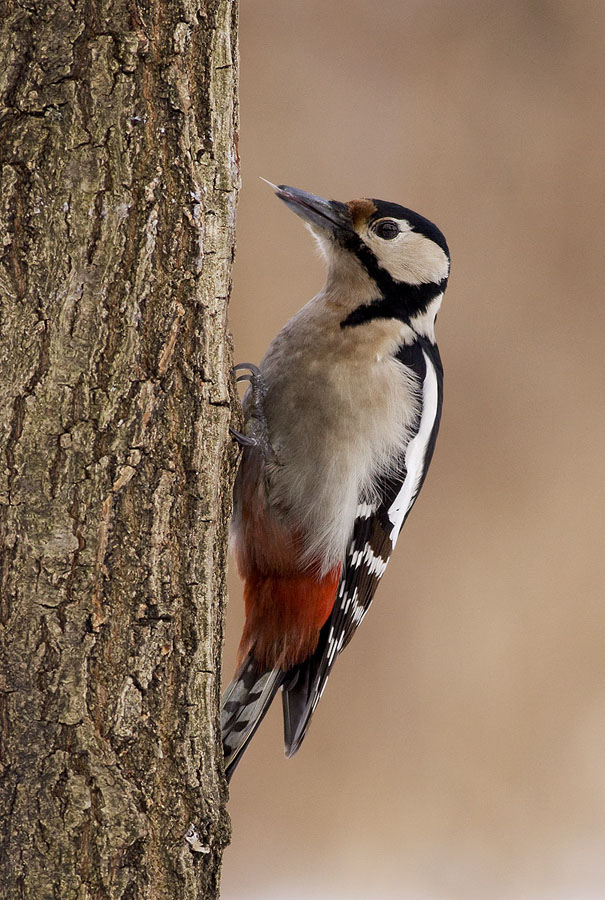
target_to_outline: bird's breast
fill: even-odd
[[[267,400],[269,435],[278,460],[270,470],[269,488],[271,500],[302,534],[306,559],[327,571],[342,561],[351,533],[358,503],[371,497],[380,476],[399,466],[417,415],[419,386],[413,373],[400,364],[390,353],[385,356],[375,349],[355,359],[318,354],[296,355],[296,373],[284,372],[280,378],[270,378]]]

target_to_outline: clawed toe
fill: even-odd
[[[230,427],[229,430],[230,433],[239,444],[243,446],[257,446],[257,441],[252,437],[250,437]]]
[[[239,363],[232,368],[232,372],[236,373],[239,371],[245,370],[245,374],[237,376],[236,380],[238,383],[242,381],[248,381],[252,382],[261,378],[260,370],[255,364],[249,363]]]
[[[258,366],[250,363],[240,363],[233,367],[233,372],[236,376],[236,382],[249,381],[250,385],[244,397],[243,403],[247,435],[230,429],[232,436],[244,447],[258,447],[266,455],[274,455],[269,441],[267,424],[264,412],[264,401],[266,393],[266,386],[261,372]]]

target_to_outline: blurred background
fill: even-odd
[[[234,841],[224,856],[223,900],[359,900],[467,900],[582,900],[605,897],[605,584],[604,372],[605,4],[599,0],[374,0],[243,0],[241,11],[241,191],[235,283],[230,312],[237,361],[259,361],[276,332],[323,284],[323,266],[302,223],[275,198],[258,175],[343,201],[366,195],[399,202],[433,219],[446,234],[452,253],[452,275],[437,328],[446,375],[444,417],[431,471],[365,622],[336,666],[306,741],[294,760],[283,759],[280,703],[275,704],[238,768],[230,791]],[[233,570],[223,677],[230,679],[242,625],[241,589]]]

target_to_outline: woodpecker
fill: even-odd
[[[285,325],[269,347],[259,367],[248,364],[237,365],[238,379],[251,382],[243,398],[244,434],[233,433],[244,449],[235,484],[232,543],[244,590],[246,620],[238,654],[237,670],[223,697],[222,726],[226,774],[229,779],[278,690],[282,690],[285,750],[289,758],[299,749],[337,656],[348,644],[367,611],[403,525],[422,487],[433,453],[441,416],[443,371],[433,329],[449,276],[450,254],[443,233],[428,219],[398,204],[371,199],[342,202],[327,200],[285,185],[273,186],[278,197],[309,226],[327,262],[326,286]]]

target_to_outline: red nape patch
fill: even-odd
[[[278,667],[285,670],[307,658],[316,648],[320,632],[333,608],[341,569],[339,565],[323,577],[316,577],[311,574],[283,575],[255,573],[246,577],[244,591],[246,622],[238,653],[238,666],[249,652],[263,669]]]

